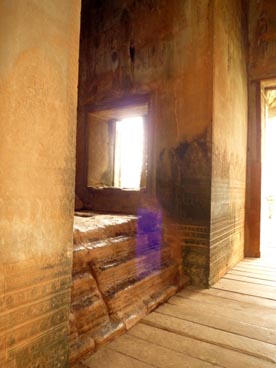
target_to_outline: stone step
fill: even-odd
[[[91,262],[93,265],[100,264],[104,267],[104,265],[116,263],[116,262],[120,263],[132,258],[146,255],[149,251],[160,248],[160,235],[154,231],[153,233],[137,235],[133,234],[132,236],[121,235],[109,238],[97,240],[97,241],[74,244],[73,253],[74,253],[73,262],[73,273],[83,272],[88,269],[88,266]]]
[[[73,341],[69,341],[69,355],[70,367],[72,367],[74,363],[78,363],[76,362],[81,358],[83,358],[88,355],[94,352],[95,348],[95,341],[92,337],[84,335],[82,336],[78,336],[78,338]]]
[[[173,263],[165,266],[161,269],[153,272],[142,279],[125,286],[118,290],[108,290],[106,294],[103,294],[104,299],[108,307],[109,312],[113,317],[124,320],[130,314],[137,309],[141,309],[142,313],[147,313],[147,309],[148,301],[157,293],[170,286],[177,285],[177,266]]]
[[[89,213],[75,217],[74,233],[72,295],[70,321],[70,332],[69,341],[71,348],[70,363],[74,364],[80,357],[92,352],[98,346],[106,343],[130,328],[148,313],[175,293],[179,284],[179,265],[172,261],[170,256],[171,248],[162,243],[159,217],[146,211],[140,217],[130,216],[97,215]]]
[[[112,215],[97,215],[99,214],[88,217],[74,216],[74,244],[84,244],[98,240],[105,239],[121,235],[131,235],[136,233],[137,225],[137,216],[123,215],[118,216]]]
[[[121,259],[126,259],[133,258],[136,253],[136,245],[137,241],[135,236],[120,235],[120,236],[109,238],[102,240],[95,241],[84,245],[88,252],[86,256],[87,262],[100,263],[102,264],[115,262]],[[141,243],[143,248],[147,248],[147,239],[145,236],[144,239],[141,239]]]
[[[126,333],[126,328],[124,322],[122,321],[114,320],[111,318],[109,322],[106,324],[101,326],[98,330],[93,333],[93,337],[95,341],[97,347],[105,344],[109,342],[115,338],[116,337],[122,335],[125,331]]]
[[[86,273],[73,276],[72,289],[71,313],[73,314],[75,319],[74,326],[78,334],[83,334],[88,331],[92,332],[96,330],[101,326],[108,323],[110,321],[108,309],[98,288],[95,280],[92,275],[86,272]]]
[[[120,259],[129,258],[138,254],[145,254],[149,249],[153,249],[161,243],[160,233],[156,232],[144,234],[134,234],[131,236],[122,235],[88,243],[83,245],[89,250],[89,256],[91,256],[91,259],[96,261],[111,261]]]
[[[102,294],[105,295],[112,292],[112,290],[120,288],[120,285],[129,285],[143,278],[162,267],[170,257],[170,249],[166,247],[160,249],[148,251],[145,255],[135,256],[129,259],[119,259],[118,261],[105,263],[92,261],[90,265],[92,273],[97,281],[98,286]]]

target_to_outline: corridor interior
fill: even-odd
[[[9,1],[1,0],[0,5],[0,125],[0,176],[0,368],[193,368],[202,367],[257,368],[276,367],[276,264],[272,264],[273,257],[260,250],[261,204],[266,204],[267,228],[275,235],[274,192],[261,193],[263,161],[263,98],[268,99],[268,115],[276,117],[276,82],[276,11],[275,0],[19,0]],[[131,169],[138,156],[134,182],[126,182],[124,168]],[[134,148],[134,141],[140,149],[134,153],[125,148]],[[276,187],[276,177],[267,184]]]
[[[276,358],[276,267],[273,258],[266,257],[260,259],[246,258],[225,275],[220,281],[210,288],[205,290],[189,287],[172,297],[124,335],[102,348],[91,357],[79,364],[79,368],[147,368],[154,367],[158,368],[213,367],[236,368],[275,368]]]

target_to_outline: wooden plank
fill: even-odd
[[[248,262],[246,263],[256,264],[254,263],[259,264],[271,266],[276,268],[276,261],[274,257],[273,260],[270,256],[264,257],[266,256],[259,258],[244,258],[241,263]],[[276,248],[275,246],[274,250],[274,254],[275,254]],[[275,256],[273,255],[271,254],[271,256]]]
[[[272,268],[276,269],[276,267],[275,262],[268,261],[270,260],[268,259],[259,259],[250,260],[246,258],[239,262],[239,264],[245,264],[249,266],[258,266]]]
[[[235,271],[235,272],[239,271],[240,272],[247,272],[249,274],[253,277],[260,278],[264,278],[268,277],[272,278],[272,280],[276,281],[276,275],[275,273],[267,272],[256,270],[249,270],[246,268],[238,267],[238,266],[234,268],[230,271]]]
[[[261,269],[256,267],[252,268],[244,265],[242,264],[240,264],[236,266],[232,269],[242,269],[255,274],[255,273],[260,274],[267,274],[275,277],[276,273],[274,270],[268,269]]]
[[[155,344],[151,342],[140,339],[129,334],[121,336],[118,340],[112,342],[107,348],[135,358],[159,368],[209,368],[220,367],[215,364],[211,364],[205,361],[191,357],[185,354],[170,350],[170,349]]]
[[[269,299],[276,300],[276,288],[275,288],[268,286],[253,285],[248,283],[244,283],[237,281],[224,279],[220,279],[213,287],[215,289],[220,289],[248,295],[256,296]]]
[[[212,308],[213,305],[221,305],[225,308],[231,308],[235,310],[244,311],[258,316],[262,313],[271,315],[275,313],[276,306],[276,302],[271,300],[248,296],[242,294],[238,294],[221,290],[212,289],[197,290],[193,292],[187,288],[176,295],[176,297],[192,300],[198,301],[205,304],[207,308]],[[262,303],[258,305],[257,301],[261,301]],[[208,306],[209,303],[212,306]],[[274,309],[273,306],[273,302],[274,304]]]
[[[249,267],[243,264],[236,265],[238,266],[233,267],[233,270],[241,270],[253,273],[253,274],[268,275],[275,276],[276,274],[276,272],[271,270],[264,270],[256,268]]]
[[[249,267],[244,264],[239,263],[237,266],[233,267],[233,270],[243,270],[249,272],[251,272],[255,274],[268,275],[276,275],[276,272],[272,270],[265,269],[261,269],[256,267]]]
[[[269,308],[276,309],[276,301],[271,299],[260,298],[252,295],[241,294],[234,291],[230,291],[219,289],[215,289],[213,286],[212,288],[204,290],[203,293],[204,293],[225,298],[235,301],[250,303],[254,306],[268,307]]]
[[[237,266],[232,269],[232,270],[239,271],[247,272],[250,273],[255,276],[267,276],[274,277],[274,280],[276,276],[275,276],[276,274],[272,272],[256,270],[252,270],[241,266]]]
[[[233,313],[231,312],[228,314],[226,310],[224,316],[222,312],[219,314],[210,314],[205,312],[203,307],[193,308],[193,304],[191,305],[175,305],[165,304],[157,309],[156,312],[168,315],[182,319],[188,321],[200,324],[206,326],[218,329],[222,331],[230,332],[236,334],[240,336],[244,336],[250,338],[260,341],[265,342],[276,345],[276,329],[262,327],[231,319]],[[231,318],[227,318],[227,315],[231,315]],[[275,328],[276,328],[274,319],[273,323]]]
[[[276,252],[274,256],[273,255],[274,260],[270,260],[273,258],[269,258],[265,259],[265,258],[260,259],[256,259],[252,261],[251,261],[247,258],[243,259],[240,263],[241,264],[245,264],[253,266],[257,266],[268,267],[276,269],[276,259],[274,258],[276,254]]]
[[[271,275],[263,275],[261,274],[257,275],[254,273],[249,272],[245,271],[237,270],[238,269],[233,269],[226,274],[229,274],[241,275],[246,276],[255,279],[263,280],[274,281],[276,280],[275,276]]]
[[[267,280],[257,279],[259,278],[254,278],[242,275],[237,275],[233,273],[230,272],[226,274],[223,278],[235,280],[237,281],[250,283],[255,284],[264,285],[269,286],[276,287],[276,281]]]
[[[155,344],[165,347],[171,350],[186,354],[195,358],[215,364],[225,368],[244,368],[248,367],[253,368],[258,368],[273,367],[275,364],[260,359],[218,346],[206,342],[200,341],[184,336],[183,336],[147,325],[140,323],[128,332],[131,335],[150,342],[154,341]]]
[[[241,262],[258,263],[265,263],[265,264],[270,262],[271,263],[275,264],[275,260],[272,260],[267,254],[267,257],[255,258],[248,257],[244,258]],[[275,249],[276,251],[276,248],[274,248]],[[272,249],[271,247],[270,249]]]
[[[129,368],[151,368],[156,366],[148,364],[136,359],[109,349],[105,347],[97,352],[88,359],[81,363],[86,367],[91,368],[120,368],[124,367]]]
[[[218,328],[223,330],[232,332],[257,339],[258,340],[269,342],[276,345],[276,315],[275,311],[271,311],[271,313],[261,314],[261,309],[259,309],[259,314],[254,314],[247,311],[237,310],[219,303],[210,305],[206,309],[206,304],[204,303],[179,297],[171,297],[168,303],[181,308],[185,319],[193,321]],[[162,308],[160,307],[157,311],[158,311]]]
[[[251,262],[246,259],[239,263],[241,265],[246,265],[248,267],[264,270],[271,270],[275,272],[276,272],[276,267],[274,263],[274,265],[270,263],[270,264],[267,262],[262,262],[251,261]]]
[[[270,344],[234,334],[198,324],[175,317],[155,312],[154,312],[143,319],[143,323],[181,335],[196,339],[202,341],[207,342],[226,348],[266,360],[272,362],[276,363],[275,349],[275,345]]]

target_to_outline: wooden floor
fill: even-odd
[[[175,296],[144,319],[127,333],[105,347],[81,364],[85,367],[94,368],[179,368],[192,367],[263,368],[276,367],[276,266],[271,265],[269,258],[266,260],[246,259],[229,272],[214,286],[207,290],[186,289]]]

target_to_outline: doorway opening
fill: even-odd
[[[261,84],[261,115],[262,137],[262,151],[261,202],[261,223],[260,246],[261,257],[271,257],[272,260],[276,260],[276,180],[276,167],[275,163],[276,157],[276,80],[263,81]]]

